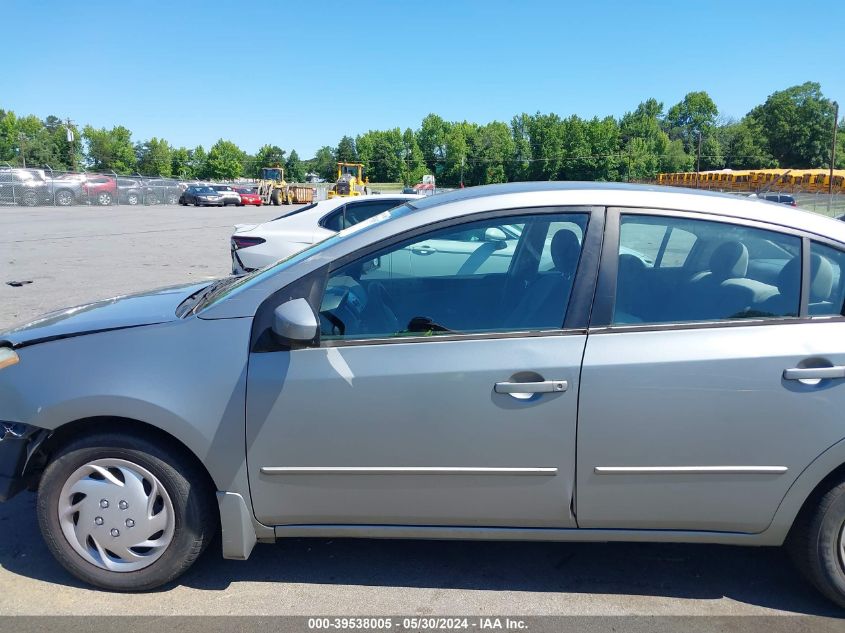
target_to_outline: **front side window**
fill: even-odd
[[[616,295],[613,324],[664,323],[694,321],[714,321],[730,319],[795,317],[799,314],[801,271],[801,240],[797,237],[766,230],[724,223],[673,217],[663,217],[631,214],[621,218]]]
[[[558,330],[562,327],[578,264],[588,216],[582,213],[515,216],[467,223],[431,232],[370,254],[331,273],[320,308],[321,338],[325,340],[343,340],[538,330]],[[544,260],[544,253],[548,253],[550,266]]]

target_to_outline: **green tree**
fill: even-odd
[[[246,154],[234,143],[220,138],[211,148],[208,153],[206,164],[206,169],[209,179],[232,180],[241,176],[243,171],[243,165]]]
[[[0,109],[0,161],[11,163],[16,162],[19,150],[17,118],[13,112]]]
[[[195,177],[191,158],[191,151],[184,147],[180,147],[172,150],[171,155],[171,168],[170,172],[172,176],[183,179],[190,180]]]
[[[423,120],[419,131],[416,136],[425,161],[431,174],[437,174],[445,169],[446,147],[446,138],[450,125],[436,114],[429,114]]]
[[[136,151],[137,165],[139,172],[145,175],[159,175],[165,177],[170,177],[172,173],[172,150],[167,141],[153,137],[153,138],[137,146]]]
[[[507,178],[511,181],[521,181],[528,180],[530,176],[532,154],[529,130],[530,122],[530,116],[524,113],[513,117],[510,125],[513,142],[513,154],[512,159],[506,166],[506,172]]]
[[[685,151],[689,154],[697,153],[698,134],[702,134],[702,142],[712,133],[718,114],[717,106],[705,91],[689,92],[681,102],[671,107],[667,113],[664,122],[667,131],[672,139],[680,139],[683,143]]]
[[[349,136],[343,136],[335,150],[336,160],[342,162],[359,162],[359,156],[354,139]]]
[[[766,147],[766,140],[759,125],[752,118],[747,117],[741,121],[729,121],[718,128],[716,132],[722,150],[724,167],[734,169],[769,168],[778,166],[777,161],[769,153]]]
[[[265,144],[259,148],[254,159],[255,176],[260,175],[260,170],[266,167],[285,166],[285,150],[275,145],[271,145]]]
[[[136,162],[135,149],[132,143],[130,130],[122,126],[117,126],[109,130],[104,128],[96,129],[89,125],[84,128],[83,137],[87,145],[89,166],[96,171],[113,171],[118,173],[127,174],[134,172],[137,166]]]
[[[784,167],[807,168],[825,167],[829,164],[834,110],[831,102],[822,95],[820,84],[813,81],[772,93],[763,104],[752,109],[747,118],[757,125],[766,140],[765,146],[769,153]]]
[[[304,166],[295,149],[292,149],[285,165],[285,175],[288,182],[300,183],[305,181],[305,171]]]
[[[321,178],[331,181],[335,179],[337,171],[337,159],[333,149],[328,146],[323,146],[317,151],[314,159],[313,168],[315,172],[319,174]]]
[[[482,184],[501,183],[507,181],[506,169],[514,154],[514,141],[509,127],[505,123],[494,121],[484,126],[478,127],[470,137],[469,157],[471,161],[468,181],[472,184]]]
[[[210,178],[208,171],[207,158],[209,157],[201,144],[191,151],[190,160],[191,171],[193,175],[193,178],[204,180]]]
[[[410,128],[406,128],[402,135],[402,163],[401,178],[404,185],[407,186],[420,182],[423,176],[427,173],[427,169],[421,148],[420,148],[414,131]]]

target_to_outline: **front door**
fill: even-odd
[[[562,328],[570,297],[586,274],[575,278],[588,213],[559,211],[472,222],[443,228],[368,254],[331,270],[320,309],[322,337],[320,347],[250,354],[247,413],[248,469],[256,518],[267,524],[370,524],[574,527],[571,505],[574,484],[576,423],[580,365],[586,338],[584,330]],[[417,276],[405,269],[399,275],[387,265],[400,253],[433,240],[458,240],[467,230],[488,231],[504,224],[517,225],[520,237],[504,270],[491,273],[432,262],[432,276]],[[578,225],[580,231],[557,241],[556,270],[538,271],[544,243],[562,221]]]

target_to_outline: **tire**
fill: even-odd
[[[19,204],[23,206],[32,207],[37,206],[39,201],[38,194],[34,191],[27,191],[23,193],[20,199]]]
[[[845,480],[841,479],[822,495],[810,499],[809,506],[804,508],[793,526],[786,546],[794,562],[803,575],[826,597],[841,607],[845,608]]]
[[[275,206],[279,206],[281,198],[279,190],[274,190],[271,195],[270,200],[272,205]]]
[[[127,204],[131,206],[135,206],[139,204],[140,198],[138,194],[131,191],[127,196]]]
[[[174,205],[178,203],[179,197],[178,195],[172,193],[167,195],[167,204]]]
[[[174,446],[147,438],[138,433],[98,432],[73,441],[56,454],[44,471],[38,491],[37,514],[42,534],[51,552],[64,568],[84,582],[112,591],[147,591],[171,581],[186,571],[204,550],[217,531],[218,522],[213,491],[200,467]],[[132,543],[163,543],[160,547],[143,547]],[[91,528],[76,527],[91,520]],[[146,517],[149,506],[154,509],[151,518]],[[79,490],[94,491],[80,497]],[[112,476],[113,483],[103,476],[103,472]],[[134,555],[120,557],[120,550]],[[116,551],[106,555],[109,545]],[[107,569],[106,565],[122,570]]]
[[[54,198],[56,206],[69,206],[73,204],[74,200],[74,196],[72,192],[68,190],[60,190],[54,194]]]
[[[97,197],[97,203],[102,206],[109,206],[112,202],[112,195],[108,192],[100,192]]]

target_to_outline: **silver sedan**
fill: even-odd
[[[476,188],[416,200],[372,217],[278,263],[243,276],[123,297],[55,313],[0,335],[0,499],[27,487],[38,488],[38,516],[46,543],[61,564],[84,581],[109,589],[149,590],[173,579],[190,566],[222,525],[222,556],[244,560],[258,540],[312,536],[700,542],[788,547],[802,571],[827,597],[845,607],[845,276],[845,223],[785,207],[737,197],[631,186],[566,183],[528,183]]]

